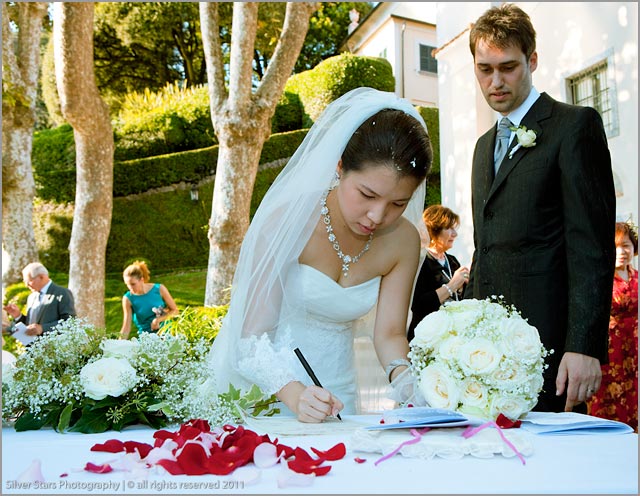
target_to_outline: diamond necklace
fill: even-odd
[[[342,263],[342,271],[345,278],[348,276],[348,272],[350,268],[350,264],[356,264],[365,253],[369,250],[374,232],[370,233],[369,237],[364,247],[356,256],[352,257],[343,253],[332,228],[330,213],[326,202],[329,191],[328,189],[323,195],[320,202],[321,206],[321,213],[328,235],[328,239],[336,252]]]

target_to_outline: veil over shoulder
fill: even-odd
[[[300,292],[304,291],[303,287],[285,290],[286,279],[311,236],[320,215],[320,199],[331,184],[344,149],[351,136],[366,119],[383,109],[398,109],[414,117],[427,129],[423,119],[410,102],[391,93],[361,86],[347,93],[328,105],[264,197],[250,225],[243,242],[232,286],[229,310],[209,355],[218,391],[227,392],[229,384],[245,390],[255,383],[267,394],[275,393],[293,379],[297,359],[285,336],[277,336],[278,329],[282,329],[295,313],[300,313]],[[424,236],[425,229],[421,216],[424,204],[425,184],[424,180],[416,190],[404,214]]]

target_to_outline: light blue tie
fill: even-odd
[[[508,118],[504,117],[500,120],[497,132],[496,143],[494,154],[494,169],[496,176],[501,163],[505,156],[509,145],[509,140],[511,132],[510,128],[514,125]]]

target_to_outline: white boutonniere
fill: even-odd
[[[511,127],[510,129],[516,133],[516,137],[518,142],[511,150],[508,158],[511,159],[516,152],[522,147],[527,148],[532,147],[536,145],[536,132],[531,129],[527,130],[526,126],[522,125],[517,127]]]

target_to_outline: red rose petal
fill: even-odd
[[[113,471],[113,469],[109,464],[105,464],[97,465],[90,462],[87,462],[86,466],[85,464],[84,470],[89,472],[102,474],[103,473],[108,473],[112,471]]]
[[[281,444],[277,444],[278,445],[276,445],[278,457],[282,453],[284,453],[284,458],[286,459],[290,458],[295,455],[294,454],[294,449],[286,445]]]
[[[199,419],[194,419],[188,422],[193,428],[197,429],[201,432],[210,432],[210,426],[207,420]]]
[[[354,460],[357,463],[361,464],[367,461],[368,460],[359,457],[355,457]]]
[[[117,453],[125,450],[125,443],[117,439],[113,439],[101,444],[99,443],[92,446],[90,450],[93,451],[102,452]]]
[[[145,458],[153,448],[150,444],[133,441],[127,441],[124,443],[124,447],[127,453],[135,453],[137,450],[141,458]]]
[[[334,461],[339,460],[345,457],[346,453],[346,448],[344,443],[339,443],[326,451],[321,451],[311,447],[311,450],[320,458],[324,460],[330,461]]]
[[[324,466],[319,466],[322,462],[310,464],[300,460],[296,459],[287,462],[288,467],[295,472],[299,473],[308,474],[314,473],[317,476],[322,476],[327,474],[331,470],[331,466],[328,465]]]
[[[158,430],[152,435],[156,441],[154,443],[154,447],[159,447],[163,444],[166,439],[170,439],[177,442],[178,437],[177,433],[173,433],[166,430]],[[178,445],[181,446],[180,442]]]
[[[184,469],[180,466],[178,462],[173,460],[163,459],[164,460],[159,460],[156,464],[161,466],[167,470],[171,475],[184,475]]]
[[[195,443],[191,443],[185,445],[177,457],[177,462],[183,470],[183,473],[189,475],[203,475],[209,473],[208,464],[208,454],[202,445]]]

